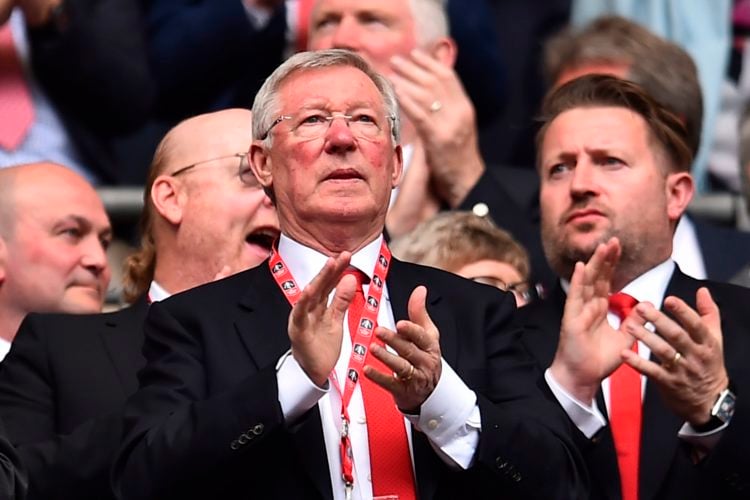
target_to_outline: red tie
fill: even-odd
[[[622,496],[622,500],[638,500],[638,477],[641,425],[642,418],[641,375],[629,365],[623,363],[620,367],[615,370],[610,377],[610,425],[616,451],[620,476]],[[609,297],[610,310],[624,320],[638,301],[631,296],[623,293],[616,293]],[[638,352],[637,342],[633,342],[632,351]]]
[[[308,33],[311,13],[314,0],[297,0],[297,14],[298,12],[297,20],[298,22],[297,27],[295,47],[298,52],[307,51]]]
[[[390,393],[365,377],[359,379],[364,404],[368,433],[373,493],[374,497],[392,495],[397,495],[398,500],[415,500],[416,496],[411,460],[403,416],[398,410]],[[354,275],[357,280],[357,290],[348,310],[349,332],[355,332],[365,304],[365,300],[362,286],[365,278],[361,270],[351,269],[345,273]],[[392,371],[374,357],[367,354],[366,364],[386,373]],[[371,342],[382,344],[376,337]]]
[[[34,111],[30,94],[16,50],[11,33],[10,22],[6,22],[0,29],[0,147],[10,151],[17,149],[25,137],[34,117]]]

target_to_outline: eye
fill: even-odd
[[[324,17],[313,22],[312,27],[313,31],[320,31],[334,28],[339,22],[339,18],[333,15],[329,15]]]
[[[616,157],[611,156],[607,156],[600,162],[606,166],[620,166],[625,164],[626,163],[622,160]]]
[[[560,177],[571,169],[568,164],[562,163],[558,163],[551,166],[548,170],[548,177],[553,178]]]
[[[376,125],[377,121],[374,114],[366,113],[356,113],[352,115],[351,122]]]
[[[60,230],[59,234],[60,234],[72,240],[80,240],[83,236],[83,232],[80,227],[74,226],[65,227]]]
[[[103,236],[99,238],[101,246],[105,251],[107,251],[111,244],[112,240],[111,236]]]
[[[326,116],[321,113],[316,113],[314,114],[304,115],[300,117],[299,126],[306,125],[315,125],[328,122],[327,116]]]
[[[389,23],[386,19],[374,13],[363,13],[358,16],[360,24],[381,27],[387,27]]]

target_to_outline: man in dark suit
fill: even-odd
[[[398,183],[402,169],[398,109],[391,85],[351,51],[333,50],[297,54],[280,66],[260,89],[254,105],[252,165],[260,181],[275,200],[283,236],[266,265],[153,305],[146,322],[146,367],[139,375],[140,389],[126,404],[126,433],[113,473],[115,492],[125,498],[366,498],[398,494],[400,498],[580,498],[586,493],[576,453],[568,442],[565,417],[538,392],[535,375],[512,327],[513,296],[441,272],[392,260],[381,236],[391,189]],[[364,291],[380,303],[377,312],[365,307]],[[359,343],[369,351],[366,362],[354,348]]]
[[[0,500],[20,500],[24,499],[27,485],[25,476],[16,452],[6,437],[2,421],[0,421]]]
[[[137,389],[136,372],[145,364],[141,355],[142,327],[150,303],[195,286],[258,264],[267,257],[271,242],[278,234],[278,223],[273,206],[247,167],[246,155],[250,142],[251,113],[247,110],[233,109],[191,118],[174,128],[162,141],[151,168],[143,218],[144,235],[141,250],[130,258],[127,274],[130,307],[113,313],[75,316],[30,314],[22,324],[10,353],[0,369],[0,415],[5,421],[11,438],[29,471],[29,498],[112,498],[108,472],[121,435],[121,412],[126,398]]]
[[[544,372],[550,396],[558,401],[579,429],[578,441],[592,476],[594,499],[659,499],[746,498],[750,487],[750,465],[745,444],[748,439],[748,403],[739,395],[750,382],[746,359],[750,350],[748,290],[737,287],[689,278],[671,261],[673,231],[695,191],[689,171],[692,155],[687,134],[678,118],[659,105],[637,85],[608,76],[584,76],[557,89],[545,100],[543,126],[538,139],[542,236],[548,259],[562,281],[550,298],[519,312],[526,331],[522,339]],[[619,308],[622,301],[631,301],[632,313]],[[578,284],[583,278],[592,284],[581,293]]]

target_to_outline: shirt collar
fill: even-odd
[[[281,233],[278,251],[300,289],[304,289],[321,270],[329,257],[296,241]],[[383,237],[381,235],[352,255],[350,264],[361,271],[372,279],[375,266],[381,246]]]
[[[150,302],[155,302],[167,299],[172,295],[168,292],[155,281],[152,281],[148,293],[148,297]]]
[[[629,283],[620,291],[633,297],[640,302],[646,301],[652,303],[656,309],[660,309],[663,301],[666,290],[675,268],[675,262],[670,258],[639,276]],[[570,286],[569,280],[561,280],[561,284],[566,294],[568,293]]]

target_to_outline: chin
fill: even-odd
[[[88,291],[81,290],[70,294],[61,302],[60,312],[75,314],[81,314],[98,313],[102,311],[104,297],[94,290]]]

